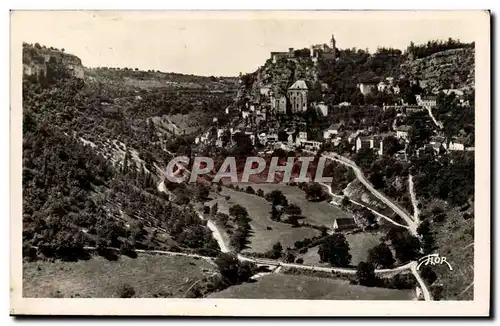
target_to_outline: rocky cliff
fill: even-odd
[[[33,46],[24,42],[23,47],[23,71],[24,75],[33,76],[33,75],[40,76],[46,76],[47,74],[49,62],[55,62],[62,65],[76,77],[82,79],[84,78],[84,68],[81,59],[74,55],[66,53],[61,50],[50,48],[42,47],[38,45]]]
[[[419,79],[423,88],[428,88],[429,90],[438,91],[441,89],[454,88],[464,90],[472,90],[474,87],[475,77],[474,73],[475,65],[475,53],[474,48],[459,48],[438,52],[424,58],[416,59],[409,58],[401,64],[401,70],[405,77],[412,79]]]
[[[250,89],[250,93],[253,98],[259,98],[261,95],[259,90],[263,87],[270,87],[270,91],[275,94],[286,94],[288,88],[297,80],[302,79],[311,87],[317,79],[318,74],[315,66],[310,57],[299,57],[291,59],[285,59],[279,60],[275,63],[269,60],[255,72],[255,79]]]

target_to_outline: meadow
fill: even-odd
[[[215,266],[202,259],[197,259],[189,257],[171,256],[140,255],[134,259],[121,255],[118,261],[109,261],[101,257],[95,257],[87,261],[69,262],[61,262],[37,261],[23,264],[23,297],[48,298],[52,297],[69,298],[119,298],[124,286],[131,288],[135,291],[134,297],[146,298],[153,297],[183,297],[188,289],[197,281],[217,271]]]
[[[209,298],[234,298],[257,299],[291,299],[314,300],[413,300],[415,295],[414,291],[410,290],[399,290],[383,288],[367,287],[356,285],[351,285],[348,281],[335,279],[296,275],[270,274],[259,278],[256,282],[243,284],[230,287],[222,291],[210,294]]]

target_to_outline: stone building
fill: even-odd
[[[372,93],[375,88],[376,90],[378,83],[375,81],[364,81],[359,83],[358,82],[357,86],[360,90],[361,93],[365,96]]]
[[[325,58],[335,60],[336,58],[336,41],[333,35],[332,36],[329,45],[325,44],[321,44],[311,45],[310,48],[310,55],[313,62],[317,62],[317,60],[320,55]]]
[[[290,103],[292,113],[305,112],[307,109],[307,101],[308,89],[306,84],[304,80],[297,80],[288,90],[288,96]]]
[[[282,95],[276,95],[278,96],[271,95],[270,98],[270,102],[271,106],[270,113],[274,115],[277,114],[286,114],[287,101],[286,96]]]

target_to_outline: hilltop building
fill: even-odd
[[[285,95],[281,95],[275,96],[272,93],[270,97],[271,107],[271,114],[286,114],[287,100]]]
[[[295,56],[294,52],[294,48],[289,48],[288,52],[271,52],[271,58],[273,63],[275,63],[281,59],[283,59],[294,58]]]
[[[307,101],[308,89],[306,84],[304,80],[297,80],[288,90],[288,97],[290,101],[291,109],[292,113],[305,112],[307,109]]]
[[[318,44],[310,46],[310,56],[313,62],[317,62],[319,56],[329,59],[334,60],[336,59],[336,41],[333,35],[332,36],[329,44]],[[273,63],[275,63],[282,59],[294,59],[295,55],[294,48],[289,48],[288,52],[271,52],[270,57]]]
[[[311,45],[310,47],[310,51],[311,59],[316,63],[318,59],[319,56],[321,56],[328,59],[335,60],[336,58],[336,41],[334,37],[334,35],[332,35],[329,45],[325,44],[321,44]]]

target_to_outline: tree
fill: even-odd
[[[216,215],[216,219],[223,225],[227,225],[227,224],[229,220],[229,216],[227,214],[223,213],[217,213]]]
[[[289,215],[300,215],[302,214],[302,210],[301,209],[298,205],[294,204],[290,204],[289,206],[285,207],[284,212]]]
[[[298,221],[300,217],[301,216],[295,215],[289,215],[287,219],[287,223],[289,223],[293,225],[295,227],[299,226]]]
[[[311,103],[318,102],[322,101],[322,90],[321,83],[318,81],[316,81],[313,86],[313,87],[308,93],[308,103]]]
[[[231,285],[238,284],[247,280],[253,275],[256,269],[254,264],[250,262],[245,262],[241,263],[238,259],[236,255],[231,253],[222,253],[215,259],[215,263],[219,269],[221,274],[227,282]]]
[[[195,194],[196,200],[201,201],[201,202],[206,200],[208,198],[209,194],[209,190],[207,186],[203,184],[199,183],[196,188],[196,192]]]
[[[432,133],[432,129],[421,119],[415,119],[411,128],[408,136],[410,144],[414,145],[416,149],[429,143]]]
[[[319,245],[318,253],[322,262],[327,262],[334,266],[349,266],[352,257],[349,252],[350,248],[348,243],[344,235],[340,233],[335,233],[335,234],[328,236],[320,246]]]
[[[404,149],[404,145],[400,143],[398,139],[396,137],[392,136],[387,136],[384,140],[383,145],[383,149],[384,155],[392,156],[402,149]]]
[[[437,279],[437,275],[430,266],[423,266],[420,273],[421,277],[423,278],[427,285],[432,285]]]
[[[134,247],[130,241],[127,240],[123,242],[120,247],[120,254],[128,256],[132,258],[136,258],[137,256],[137,254]]]
[[[360,262],[358,265],[357,271],[356,273],[358,281],[360,285],[372,287],[376,285],[378,280],[375,274],[375,269],[373,264],[364,262]]]
[[[325,194],[322,187],[319,183],[312,183],[310,186],[306,187],[305,191],[306,193],[306,198],[310,201],[320,201],[324,199],[325,198]]]
[[[218,212],[218,204],[217,202],[211,207],[210,212],[210,213],[212,216],[216,216]]]
[[[384,243],[382,243],[369,250],[368,257],[368,262],[378,267],[388,268],[392,267],[395,261],[391,249]]]
[[[246,193],[251,194],[255,194],[255,193],[254,189],[250,186],[247,186],[246,191]]]
[[[288,205],[288,202],[286,196],[279,190],[273,190],[265,195],[265,199],[273,205],[280,205],[284,207]]]
[[[342,207],[346,207],[349,206],[350,202],[349,198],[346,196],[345,195],[342,199],[341,203]]]
[[[391,243],[395,250],[397,259],[404,263],[414,260],[420,255],[420,249],[421,245],[419,239],[413,236],[404,230],[398,229],[392,229],[388,232],[387,236],[391,241]]]
[[[240,263],[240,265],[238,269],[238,281],[240,282],[244,282],[249,280],[255,273],[257,269],[257,267],[254,262],[245,261]]]
[[[271,220],[276,221],[280,221],[282,212],[281,211],[277,209],[276,205],[273,204],[272,206],[271,213]]]
[[[127,284],[123,284],[120,289],[119,292],[119,297],[122,298],[131,298],[135,295],[135,291],[133,287],[131,285]]]
[[[240,205],[234,205],[229,208],[229,214],[237,220],[241,219],[244,220],[247,218],[248,218],[248,214],[247,209]]]
[[[203,207],[203,214],[208,214],[206,215],[210,214],[210,212],[211,210],[209,206],[205,205]]]
[[[288,263],[293,263],[295,261],[295,257],[296,258],[294,254],[288,251],[285,256],[285,262]]]
[[[369,225],[373,224],[376,222],[376,218],[372,211],[371,211],[365,207],[364,207],[362,211],[362,215],[363,217]]]
[[[260,197],[264,197],[264,193],[262,189],[258,189],[257,191],[257,195]]]
[[[269,258],[276,259],[280,259],[283,254],[283,248],[280,242],[275,243],[272,248],[269,252]]]

